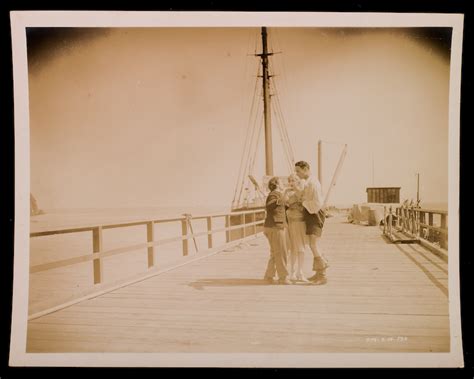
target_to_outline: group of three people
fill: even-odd
[[[271,178],[268,185],[270,192],[266,200],[266,217],[264,225],[264,233],[268,240],[270,247],[270,256],[263,279],[272,284],[276,273],[280,284],[290,284],[294,281],[310,282],[321,285],[327,283],[326,270],[329,263],[322,253],[319,243],[325,220],[325,213],[321,186],[318,180],[311,176],[309,163],[301,160],[295,164],[295,171],[288,179],[288,188],[284,189],[280,179],[276,177]],[[313,269],[316,273],[311,277],[306,279],[303,272],[305,247],[308,242],[313,255]]]

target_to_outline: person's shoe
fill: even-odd
[[[313,267],[312,267],[314,271],[318,271],[325,270],[329,267],[329,263],[327,259],[323,257],[314,257],[313,260]]]
[[[279,280],[279,284],[284,285],[290,285],[293,283],[287,278],[283,279],[281,279]]]
[[[317,273],[312,276],[308,278],[307,279],[307,280],[312,282],[319,278],[319,276]]]
[[[309,281],[308,279],[301,275],[297,276],[296,280],[300,282],[308,283]]]
[[[327,283],[327,277],[325,276],[320,276],[314,280],[313,283],[315,285],[323,285]]]
[[[291,276],[290,274],[289,280],[294,281],[296,281],[297,280],[296,275],[292,274]]]
[[[271,277],[264,277],[264,279],[263,279],[265,283],[272,284],[274,284],[274,279]]]

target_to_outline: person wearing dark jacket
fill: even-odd
[[[288,278],[287,261],[286,224],[286,214],[285,203],[281,189],[281,184],[278,177],[273,177],[269,182],[268,187],[270,192],[266,200],[266,217],[264,225],[264,234],[268,240],[270,247],[270,256],[264,278],[269,283],[273,282],[273,277],[277,272],[280,284],[292,284]]]

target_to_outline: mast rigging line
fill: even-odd
[[[258,128],[257,124],[258,114],[260,109],[260,105],[258,103],[254,117],[254,121],[251,125],[251,136],[248,143],[248,148],[245,150],[248,150],[246,154],[246,159],[242,175],[240,179],[240,183],[241,187],[239,195],[239,201],[240,201],[244,188],[244,182],[248,173],[250,172],[251,157],[253,153],[251,152],[254,150],[256,151],[258,146],[258,141],[254,149],[253,144],[254,145],[255,134]]]
[[[255,121],[252,123],[253,118],[257,119],[258,109],[258,103],[257,106],[257,111],[255,106],[257,95],[260,72],[260,62],[256,60],[255,64],[257,67],[254,87],[250,110],[247,123],[246,135],[244,145],[244,150],[241,157],[237,180],[237,184],[235,187],[234,196],[232,201],[233,207],[236,203],[240,203],[244,189],[244,185],[247,168],[250,162],[250,158],[252,149],[252,144],[255,132]],[[249,37],[247,43],[247,55],[249,55],[249,47],[252,35],[253,33],[255,42],[254,49],[254,53],[257,53],[258,32],[257,28],[254,33],[249,32]],[[248,65],[248,61],[246,59],[245,72],[247,72]]]
[[[273,61],[278,62],[280,66],[280,72],[281,70],[283,80],[280,82],[282,82],[282,86],[285,94],[289,93],[288,86],[288,81],[286,71],[286,67],[284,59],[284,55],[282,53],[281,60],[277,59]],[[276,43],[277,41],[277,46],[279,51],[283,51],[282,46],[280,40],[279,32],[278,28],[275,28],[273,33],[275,38]]]
[[[258,102],[257,106],[256,111],[254,115],[254,119],[253,123],[249,123],[251,130],[251,135],[248,141],[248,145],[246,149],[245,158],[246,158],[242,174],[240,178],[240,192],[238,196],[239,202],[240,202],[244,188],[244,184],[246,177],[249,172],[250,168],[252,152],[254,149],[253,144],[254,146],[255,133],[258,129],[257,124],[257,120],[260,108],[260,104]],[[258,148],[255,146],[255,150]]]
[[[252,163],[253,157],[256,152],[258,145],[258,139],[260,131],[260,123],[258,122],[259,118],[257,112],[255,115],[255,119],[253,123],[253,128],[252,139],[250,142],[249,150],[247,160],[246,166],[247,170],[247,173],[252,173]],[[257,108],[260,109],[260,107]]]
[[[277,121],[278,130],[280,135],[280,141],[281,141],[284,152],[284,154],[286,158],[286,162],[288,165],[289,172],[293,171],[292,170],[292,162],[289,153],[287,144],[285,142],[283,129],[282,131],[282,127],[283,128],[279,121],[278,123]],[[274,112],[276,116],[277,114],[276,110],[275,109]]]
[[[284,134],[287,142],[289,146],[290,158],[294,166],[294,162],[295,164],[294,154],[291,143],[289,137],[286,125],[286,121],[283,113],[281,104],[280,99],[280,93],[282,93],[280,86],[278,81],[274,80],[272,82],[274,85],[277,103],[278,110],[280,113],[280,117],[282,121]],[[282,74],[283,80],[283,86],[287,92],[287,79],[285,67],[282,57],[281,61],[274,59],[271,64],[279,62],[280,64],[280,70]],[[281,50],[281,45],[278,38],[278,33],[276,28],[275,31],[275,39],[278,44],[278,49]],[[273,39],[273,33],[272,36]]]
[[[255,105],[257,96],[259,79],[257,78],[259,77],[261,68],[259,64],[257,66],[257,73],[255,81],[254,90],[252,99],[251,110],[249,115],[248,124],[249,126],[250,124],[253,110],[255,109]]]
[[[273,112],[276,117],[275,119],[278,127],[279,127],[280,139],[288,162],[290,166],[290,172],[292,171],[292,167],[294,164],[294,156],[292,147],[287,130],[285,121],[282,110],[281,103],[279,99],[279,90],[277,84],[277,82],[274,78],[276,75],[273,68],[273,61],[268,61],[268,71],[272,73],[269,76],[269,89],[274,93],[270,96],[277,98],[277,102],[275,102],[273,107],[271,107]],[[273,43],[270,36],[269,39],[269,47],[273,50]],[[275,54],[273,51],[269,55]]]
[[[276,100],[276,105],[275,109],[279,114],[280,121],[282,124],[282,132],[287,145],[289,158],[292,164],[294,164],[294,153],[292,147],[291,141],[290,141],[286,126],[286,123],[284,118],[280,101],[278,95],[275,96]]]
[[[275,107],[274,107],[276,112],[277,118],[281,123],[282,132],[283,136],[287,149],[288,153],[288,157],[292,165],[294,165],[294,153],[292,147],[291,141],[290,141],[286,126],[286,124],[282,110],[281,102],[280,102],[278,90],[277,86],[275,81],[273,81],[274,87],[274,97],[276,98]]]
[[[255,154],[254,150],[256,150],[258,146],[258,140],[256,143],[255,138],[258,138],[260,131],[260,127],[258,122],[259,118],[259,111],[260,111],[262,107],[260,103],[261,102],[258,102],[252,125],[252,137],[249,143],[249,150],[247,159],[246,166],[250,170],[252,158],[251,157]]]
[[[256,113],[256,116],[253,130],[256,131],[257,129],[257,138],[256,142],[253,147],[251,144],[249,148],[250,149],[247,156],[247,160],[246,167],[248,162],[248,168],[244,172],[244,174],[241,180],[241,187],[237,203],[241,205],[242,199],[244,192],[244,183],[248,176],[248,175],[252,173],[255,162],[259,142],[262,128],[263,128],[263,113],[260,117],[260,121],[258,124],[257,121],[258,113]],[[260,125],[260,127],[257,126]],[[252,152],[253,149],[253,154]]]
[[[247,153],[244,169],[249,165],[253,147],[252,147],[256,130],[257,128],[256,124],[260,107],[260,102],[256,101],[257,97],[257,87],[258,79],[257,77],[253,101],[252,104],[252,112],[249,117],[248,124],[251,130],[250,138],[248,142]],[[242,180],[244,180],[245,176],[245,172],[244,170]],[[257,103],[256,108],[255,103]],[[253,117],[253,122],[251,121]],[[259,73],[260,67],[258,71]]]
[[[244,71],[244,75],[242,77],[242,82],[245,82],[246,86],[245,90],[247,90],[248,86],[248,84],[252,85],[252,84],[251,80],[246,80],[249,79],[249,72],[248,74],[250,64],[249,59],[245,59]],[[251,50],[251,40],[252,34],[250,30],[248,32],[248,38],[246,48],[247,56]],[[245,97],[242,97],[241,102],[241,110],[243,113],[244,107],[244,101]]]
[[[256,77],[254,88],[252,100],[251,110],[249,114],[249,118],[247,124],[247,128],[244,146],[244,151],[242,155],[240,164],[238,177],[237,181],[237,185],[235,190],[233,202],[234,203],[237,197],[237,193],[243,189],[243,184],[242,182],[245,176],[245,168],[248,163],[248,157],[244,165],[245,158],[249,152],[246,151],[250,149],[251,140],[249,140],[250,134],[252,129],[252,136],[253,134],[253,130],[251,121],[255,107],[255,99],[257,98],[258,84],[258,76],[260,72],[260,67],[258,64],[257,71],[257,79]],[[255,115],[255,118],[258,110],[258,108]]]
[[[285,117],[284,117],[280,100],[280,89],[277,80],[272,79],[271,82],[273,89],[274,96],[276,99],[275,107],[279,113],[278,116],[280,119],[282,124],[284,136],[286,142],[288,146],[288,149],[291,162],[294,164],[295,160],[294,159],[294,154],[287,130],[286,125]],[[269,69],[271,68],[273,70],[273,60],[272,63],[269,63]],[[276,75],[274,74],[272,78]]]
[[[258,81],[258,77],[260,73],[260,65],[258,61],[253,64],[257,66],[257,73],[254,86],[250,112],[248,117],[246,135],[244,145],[244,149],[243,153],[241,157],[237,179],[237,184],[235,187],[234,195],[232,203],[235,204],[239,192],[241,193],[243,189],[243,180],[245,176],[245,168],[248,163],[248,158],[246,161],[245,159],[249,152],[248,153],[250,143],[249,138],[251,134],[252,126],[251,122],[255,108],[255,100],[257,95]],[[247,56],[251,50],[251,45],[252,33],[254,36],[255,44],[254,48],[254,52],[256,53],[257,45],[257,41],[256,34],[258,30],[255,30],[255,34],[250,30],[248,34],[247,47],[246,45]],[[245,66],[245,78],[247,75],[249,65],[249,61],[247,58]],[[244,102],[242,100],[242,107]]]
[[[260,115],[260,122],[258,123],[256,128],[257,132],[257,139],[255,144],[254,151],[252,154],[252,159],[249,163],[249,173],[253,175],[253,171],[255,164],[255,162],[261,135],[263,133],[261,133],[263,126],[263,115],[264,114]]]

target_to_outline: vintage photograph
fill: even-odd
[[[112,365],[107,353],[206,354],[205,362],[220,365],[211,355],[225,355],[225,365],[244,365],[267,366],[267,355],[275,365],[311,367],[321,365],[318,354],[397,353],[389,363],[408,361],[423,352],[435,365],[462,365],[459,322],[458,253],[458,208],[459,115],[458,89],[461,42],[458,31],[461,14],[427,21],[363,25],[354,15],[353,23],[336,19],[331,26],[316,14],[313,23],[274,23],[264,20],[216,25],[196,16],[197,23],[116,24],[90,25],[22,21],[23,43],[15,63],[23,62],[25,78],[14,87],[24,92],[24,120],[16,118],[16,131],[25,148],[25,181],[22,210],[30,210],[24,221],[24,248],[15,247],[15,266],[23,265],[24,278],[15,277],[14,312],[23,312],[11,334],[22,336],[14,347],[20,365],[42,365],[44,356],[60,365],[71,365],[85,352],[89,363]],[[116,365],[141,365],[129,358]],[[173,364],[163,358],[154,362],[157,366]],[[181,359],[181,365],[193,365],[191,360]]]

